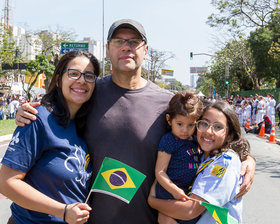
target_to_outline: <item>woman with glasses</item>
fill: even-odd
[[[87,114],[90,101],[95,85],[96,78],[99,74],[99,65],[97,59],[87,51],[80,50],[78,51],[72,51],[64,55],[60,60],[54,72],[47,94],[42,98],[41,106],[37,107],[38,113],[36,121],[24,127],[18,127],[15,131],[2,162],[2,166],[0,172],[0,192],[14,202],[11,206],[12,216],[8,223],[85,223],[89,217],[89,212],[91,209],[88,205],[83,203],[86,199],[90,186],[90,180],[92,169],[87,147],[83,136],[87,118]]]
[[[241,134],[241,128],[237,117],[231,106],[224,102],[217,102],[206,107],[200,119],[196,124],[197,132],[197,140],[201,148],[204,153],[201,160],[201,163],[196,174],[196,178],[191,188],[191,194],[190,199],[196,199],[187,201],[177,200],[168,200],[156,199],[153,186],[148,201],[151,206],[166,215],[177,219],[188,220],[201,216],[197,223],[202,224],[211,224],[216,222],[210,213],[206,210],[204,206],[200,205],[199,201],[204,201],[230,209],[228,213],[240,223],[242,222],[242,200],[235,197],[238,193],[242,180],[240,176],[241,161],[245,160],[249,152],[250,146],[247,140]]]

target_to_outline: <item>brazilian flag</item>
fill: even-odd
[[[204,206],[205,206],[208,211],[216,221],[220,224],[238,224],[238,221],[231,216],[230,217],[228,208],[226,208],[215,205],[201,201],[200,200],[200,204]]]
[[[135,169],[117,160],[105,157],[102,163],[99,171],[91,189],[92,192],[97,192],[107,194],[111,196],[115,197],[127,203],[129,203],[135,194],[146,177],[146,176]]]

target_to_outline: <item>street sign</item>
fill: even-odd
[[[166,81],[164,82],[169,83],[176,82],[176,79],[174,78],[169,78],[164,80]]]
[[[66,48],[67,50],[67,48],[71,49],[75,48],[73,49],[88,49],[88,43],[84,43],[70,42],[62,42],[61,44],[61,48]]]
[[[77,50],[81,49],[88,50],[88,43],[84,43],[72,42],[62,42],[61,45],[61,50],[60,52],[61,54],[65,54],[72,50]]]
[[[26,64],[28,63],[16,63],[11,65],[9,64],[2,64],[2,70],[15,70],[19,69],[20,70],[25,70],[26,68]]]
[[[162,75],[171,76],[173,76],[174,70],[172,70],[162,69]]]
[[[206,73],[207,71],[207,67],[190,67],[190,73]]]
[[[70,50],[74,50],[72,49],[66,48],[62,48],[60,52],[60,54],[65,54],[69,52]]]

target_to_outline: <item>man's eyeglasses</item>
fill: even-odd
[[[215,123],[211,124],[208,122],[204,120],[199,120],[196,124],[197,130],[201,132],[205,132],[211,127],[213,132],[218,135],[223,135],[226,131],[227,127],[220,123]]]
[[[122,47],[125,43],[126,41],[127,43],[128,44],[130,48],[135,48],[140,47],[141,43],[142,45],[144,41],[141,39],[131,38],[133,39],[124,39],[115,38],[111,39],[110,43],[114,46],[120,48],[118,47]]]
[[[86,82],[93,83],[96,81],[97,76],[92,72],[86,72],[84,73],[79,71],[75,69],[65,69],[66,70],[63,72],[67,72],[68,77],[71,79],[78,80],[81,76],[82,74],[84,77],[84,79]]]

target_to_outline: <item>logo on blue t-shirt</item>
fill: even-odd
[[[74,155],[76,156],[71,156],[66,159],[64,163],[65,168],[69,171],[73,173],[74,169],[70,167],[72,167],[74,166],[69,164],[77,164],[79,176],[75,178],[75,181],[79,182],[82,186],[85,186],[87,181],[90,177],[91,176],[91,172],[89,173],[86,172],[86,169],[89,163],[89,155],[85,155],[87,156],[83,157],[83,151],[81,147],[75,144],[75,151]]]
[[[18,143],[19,142],[19,138],[18,138],[20,133],[19,131],[16,135],[15,134],[11,140],[10,145],[13,145]]]

